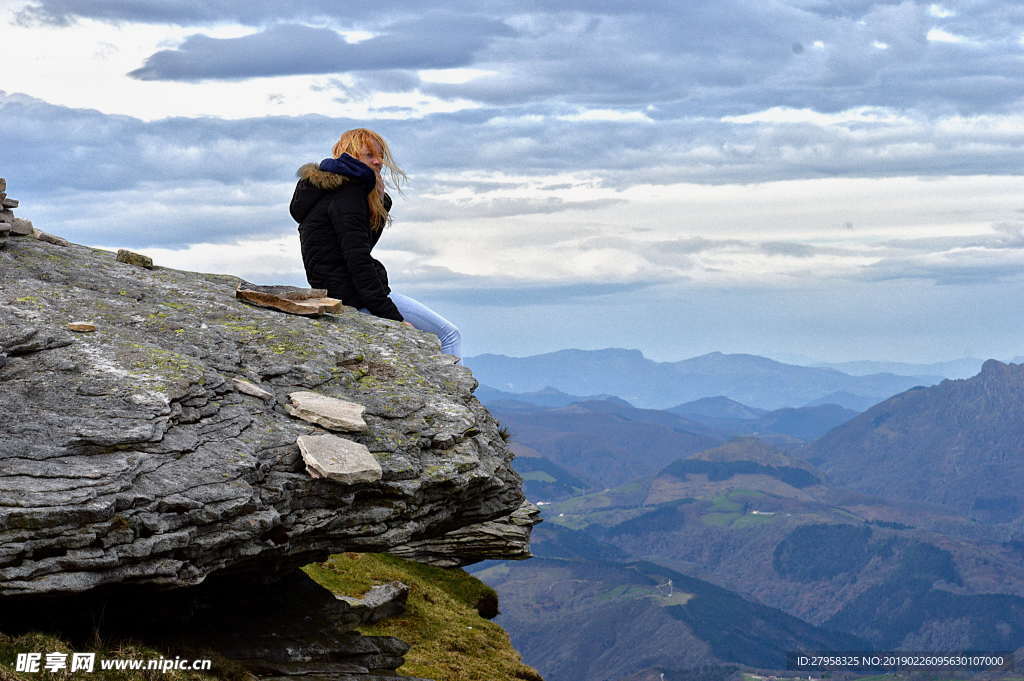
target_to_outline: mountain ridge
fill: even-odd
[[[523,393],[538,391],[550,386],[567,393],[581,395],[611,394],[641,408],[666,408],[705,397],[724,396],[749,406],[768,409],[800,406],[830,394],[846,392],[880,401],[896,393],[933,380],[929,377],[882,374],[851,376],[834,369],[791,365],[755,355],[714,352],[674,362],[658,362],[648,359],[638,350],[610,348],[601,350],[564,350],[520,358],[494,354],[477,355],[464,360],[481,382],[501,391]]]
[[[903,498],[945,505],[985,522],[1005,522],[1020,518],[1024,512],[1024,421],[1024,364],[1007,364],[988,359],[977,377],[947,380],[935,386],[915,388],[891,397],[826,434],[812,445],[807,457],[822,468],[836,483],[863,492],[891,498]]]

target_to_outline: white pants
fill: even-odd
[[[430,308],[411,297],[392,292],[389,296],[405,320],[411,323],[415,328],[433,333],[440,339],[442,352],[461,358],[461,334],[459,329],[451,322]],[[363,308],[359,311],[369,314],[367,309]]]

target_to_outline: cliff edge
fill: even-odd
[[[175,587],[199,584],[210,574],[246,574],[267,580],[339,551],[390,552],[443,565],[461,565],[488,558],[527,558],[529,531],[538,518],[510,464],[512,456],[490,414],[471,394],[477,384],[469,370],[440,352],[436,337],[350,309],[310,319],[252,306],[234,298],[237,278],[123,264],[111,252],[11,235],[0,253],[0,596],[82,592],[102,585],[147,583]],[[291,414],[295,392],[311,392],[364,405],[365,431],[343,435],[366,448],[380,467],[379,479],[344,482],[310,475],[297,444],[298,437],[327,435],[325,428]],[[75,321],[95,326],[92,332],[73,331]]]

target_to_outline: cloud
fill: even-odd
[[[760,244],[759,249],[762,253],[769,255],[776,255],[800,258],[804,258],[813,257],[817,252],[816,248],[807,244],[792,242],[764,242]]]
[[[1004,281],[1020,281],[1024,272],[1024,250],[1017,249],[1012,251],[980,248],[964,248],[947,252],[904,258],[885,259],[864,268],[859,276],[864,280],[878,282],[919,279],[931,281],[939,285],[988,285]]]
[[[218,182],[200,181],[179,184],[152,182],[128,189],[109,191],[101,190],[65,191],[46,200],[35,200],[33,194],[20,191],[24,216],[33,219],[39,228],[56,232],[75,242],[134,248],[158,247],[177,248],[196,243],[232,243],[245,238],[256,239],[285,234],[294,237],[296,226],[286,211],[291,189],[278,183],[251,182],[234,186]]]
[[[979,236],[953,236],[890,240],[882,244],[886,249],[905,250],[932,253],[944,253],[966,248],[997,249],[1024,249],[1024,222],[1011,220],[998,222],[991,225],[991,233]]]
[[[159,51],[148,58],[144,66],[128,74],[140,80],[177,80],[230,79],[297,74],[341,73],[354,71],[404,69],[442,69],[468,65],[474,54],[495,36],[510,35],[512,30],[502,22],[489,19],[444,14],[433,12],[413,20],[398,22],[390,26],[381,34],[359,43],[349,43],[335,30],[296,24],[276,24],[254,34],[232,38],[214,38],[201,34],[190,35],[178,48]]]
[[[593,210],[626,203],[623,199],[566,200],[556,196],[549,196],[533,198],[518,198],[497,196],[465,201],[420,198],[405,214],[405,219],[420,222],[432,222],[440,220],[450,220],[454,214],[462,218],[494,218],[561,213],[572,210]]]
[[[168,118],[148,122],[126,116],[109,115],[93,110],[56,106],[31,97],[0,91],[0,125],[5,131],[5,154],[18,159],[18,180],[24,190],[58,196],[69,191],[125,190],[149,183],[180,185],[207,182],[224,184],[222,191],[234,191],[234,185],[252,181],[293,181],[295,170],[303,163],[324,158],[341,131],[359,126],[363,121],[317,116],[255,118],[244,120],[224,120],[213,118]]]
[[[69,25],[81,16],[105,21],[160,22],[195,25],[235,22],[259,29],[249,36],[219,39],[198,32],[176,48],[155,53],[133,75],[138,78],[187,80],[230,79],[298,73],[361,73],[361,86],[372,92],[420,92],[452,100],[468,100],[507,111],[549,109],[552,116],[587,116],[592,109],[659,121],[747,114],[778,106],[832,113],[864,105],[939,114],[1005,112],[1019,108],[1019,98],[1006,95],[1024,90],[1024,75],[1017,64],[1022,10],[1009,3],[975,2],[951,14],[934,12],[932,3],[912,0],[831,2],[800,0],[759,3],[731,0],[713,3],[665,3],[660,0],[639,0],[629,4],[539,1],[524,7],[509,0],[482,4],[459,0],[447,3],[445,12],[422,13],[422,4],[401,0],[389,4],[386,23],[377,9],[318,0],[298,6],[267,1],[218,0],[206,3],[183,3],[164,0],[124,3],[107,0],[38,0],[21,13],[38,21]],[[416,71],[455,66],[477,68],[491,73],[459,83],[425,81]],[[368,30],[374,37],[357,44],[347,43],[336,30]],[[961,35],[962,43],[930,39],[928,35]]]
[[[965,238],[961,236],[940,236],[938,237],[924,237],[893,239],[887,240],[881,243],[881,247],[895,251],[942,252],[965,245]]]
[[[1004,281],[1024,280],[1024,222],[1016,221],[994,222],[990,234],[955,237],[923,238],[888,241],[883,246],[894,249],[898,252],[862,268],[856,276],[868,281],[927,280],[940,285],[986,285]]]
[[[201,2],[181,2],[177,0],[142,0],[130,2],[115,0],[41,0],[28,4],[16,13],[17,19],[23,22],[37,22],[65,26],[81,18],[85,18],[116,22],[170,23],[184,26],[229,21],[252,25],[278,18],[298,18],[303,12],[307,16],[328,16],[338,13],[338,5],[330,0],[316,0],[302,3],[302,7],[268,0],[205,0]],[[353,16],[367,15],[372,9],[349,5],[344,8],[345,15]]]
[[[757,253],[802,258],[811,257],[819,252],[819,248],[808,244],[791,241],[777,241],[759,242],[737,239],[710,239],[698,236],[669,240],[647,241],[610,237],[603,237],[587,239],[578,246],[582,249],[611,248],[643,252],[648,258],[655,257],[665,258],[727,251],[749,253]],[[842,249],[821,249],[833,253],[850,253]]]
[[[732,239],[709,239],[702,237],[689,237],[665,241],[660,241],[650,244],[647,248],[650,252],[679,254],[695,254],[732,248],[745,245],[743,241]]]
[[[1007,221],[993,224],[994,238],[989,245],[994,248],[1024,249],[1024,222],[1016,221]]]
[[[403,288],[413,295],[465,305],[491,307],[508,307],[554,305],[638,292],[662,282],[648,281],[601,282],[594,281],[542,283],[534,281],[502,277],[473,276],[457,273],[442,267],[436,267],[431,269],[431,276],[424,276],[423,272]]]
[[[231,243],[213,243],[209,241],[193,243],[186,248],[166,248],[151,246],[135,249],[139,252],[152,257],[157,266],[191,271],[208,272],[237,276],[251,282],[264,285],[281,285],[308,286],[302,264],[298,239],[293,233],[288,235],[264,239],[240,239]],[[114,250],[125,245],[119,241],[101,243],[101,247]]]
[[[499,111],[489,109],[383,122],[379,127],[397,154],[400,162],[429,187],[466,171],[542,176],[570,173],[589,176],[596,186],[623,188],[636,185],[684,182],[721,184],[829,177],[864,177],[968,175],[1016,175],[1024,164],[1024,118],[992,116],[981,120],[956,116],[942,119],[900,118],[864,129],[861,125],[757,122],[734,124],[712,121],[663,121],[654,126],[609,122],[572,123],[551,117],[513,127],[488,123]],[[19,180],[32,191],[126,189],[144,182],[189,182],[205,180],[230,184],[253,180],[287,182],[300,164],[325,157],[341,130],[364,125],[366,121],[313,115],[226,120],[207,118],[172,118],[146,122],[134,118],[52,105],[26,96],[0,93],[0,126],[6,133],[5,152],[19,161]],[[601,204],[568,205],[546,199],[514,206],[497,202],[486,206],[496,215],[522,209],[535,211],[595,207]]]

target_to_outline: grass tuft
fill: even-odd
[[[444,569],[380,554],[343,553],[335,555],[323,563],[309,565],[303,568],[311,577],[333,592],[351,596],[360,596],[373,585],[397,580],[411,586],[405,614],[359,629],[365,635],[396,636],[412,646],[402,667],[398,670],[400,674],[450,681],[544,681],[536,671],[522,663],[519,653],[513,648],[506,632],[499,626],[480,616],[480,609],[497,602],[497,595],[492,589],[461,569]]]

